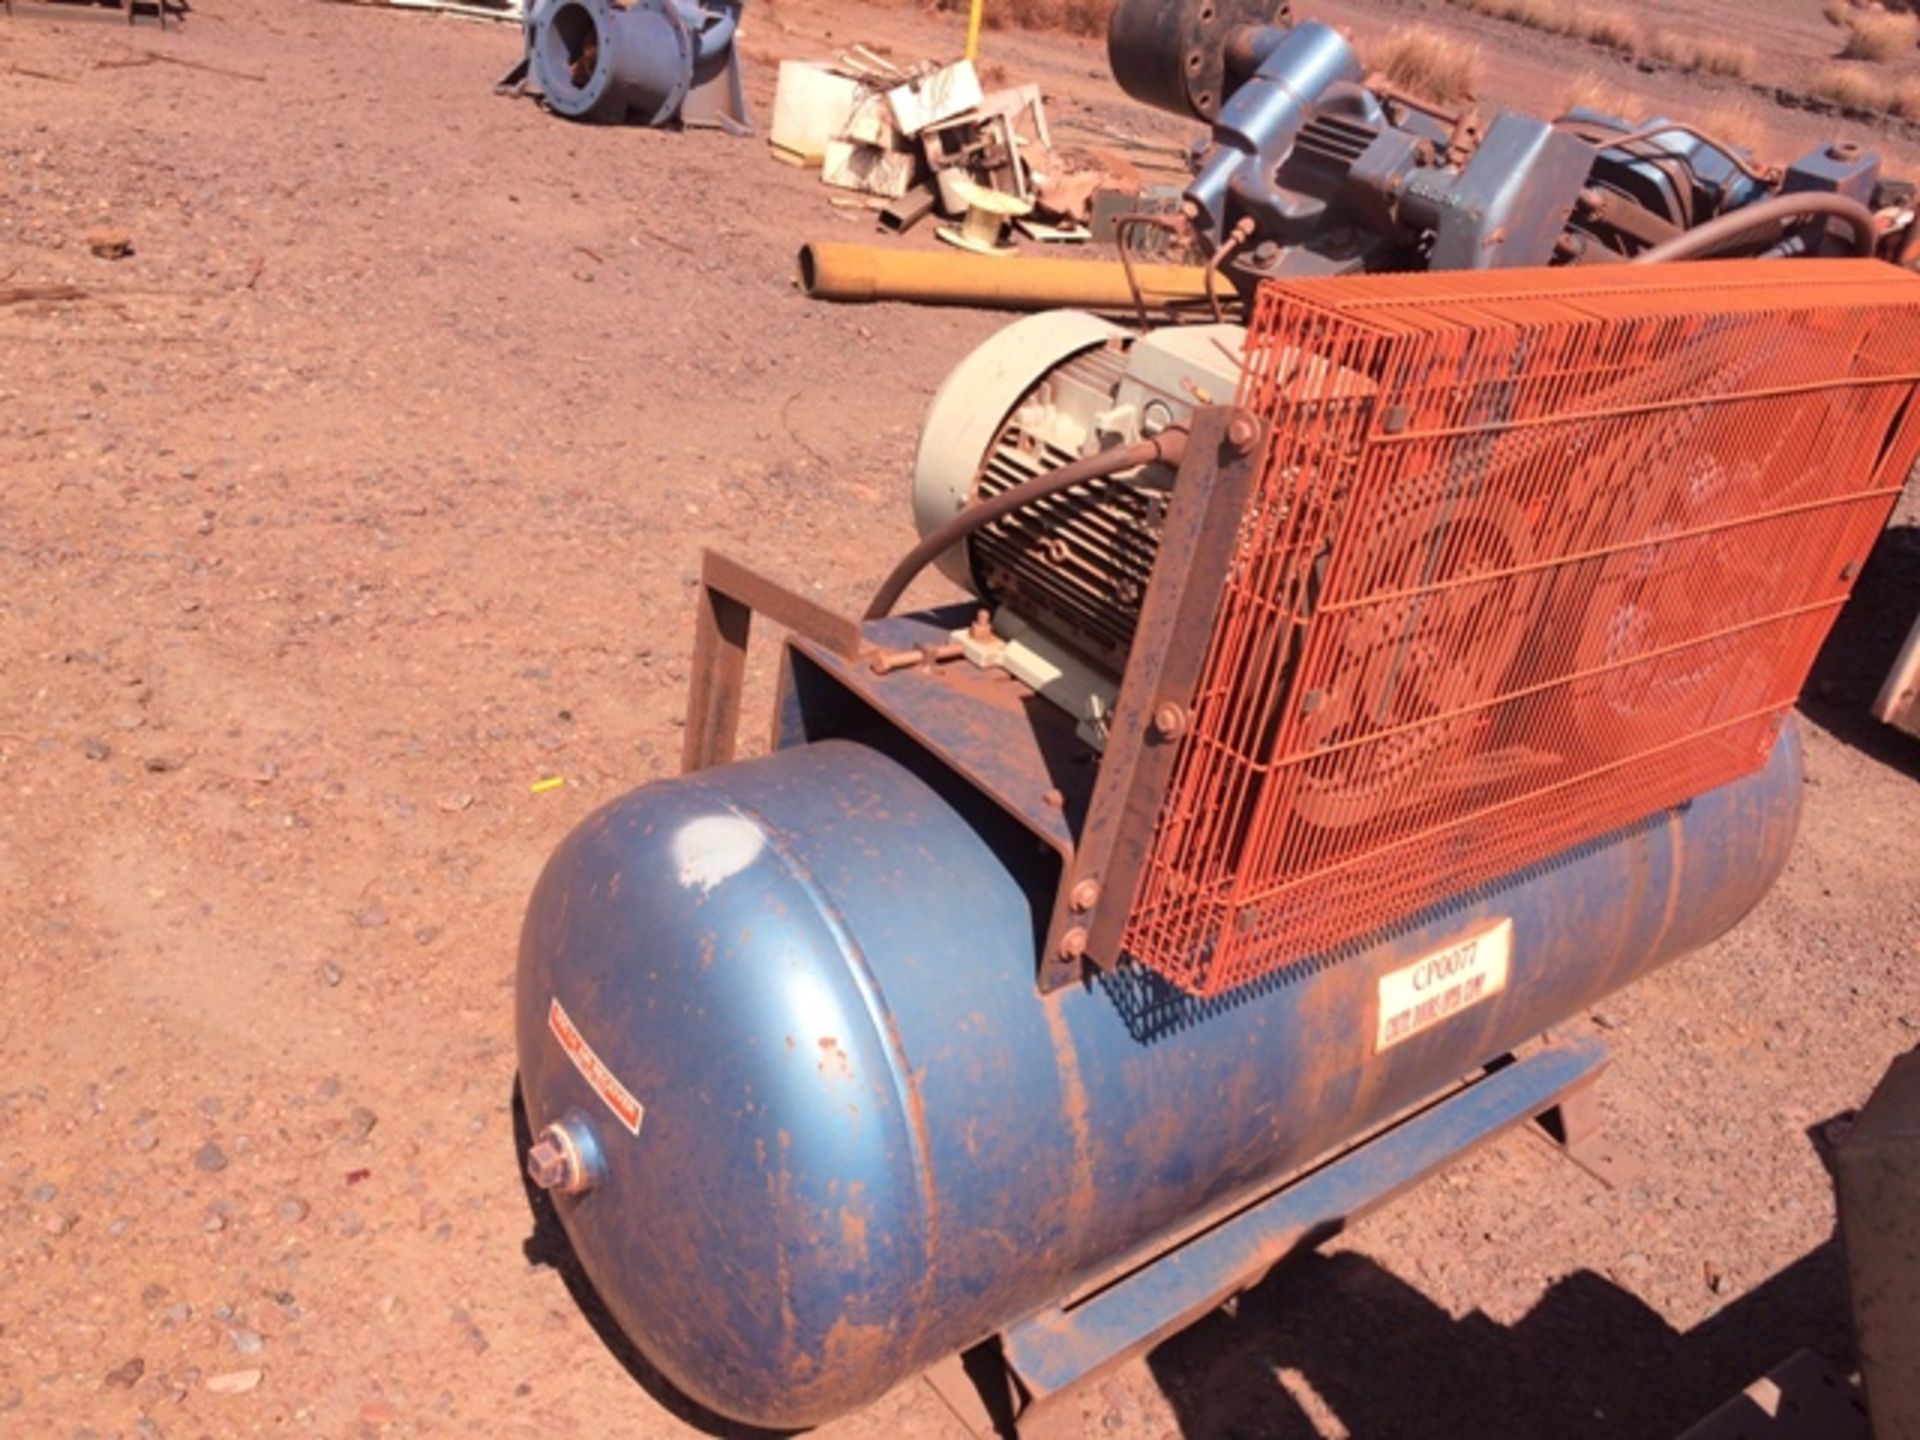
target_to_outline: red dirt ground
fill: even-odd
[[[520,910],[539,863],[568,827],[611,795],[673,768],[699,546],[722,545],[851,608],[911,534],[904,479],[921,410],[947,368],[1002,321],[981,313],[810,305],[788,283],[800,239],[863,232],[756,141],[575,127],[488,92],[518,48],[515,30],[308,0],[207,0],[180,30],[25,5],[0,23],[0,291],[57,287],[0,309],[0,955],[0,1432],[25,1436],[345,1434],[679,1435],[703,1424],[581,1307],[525,1200],[511,1128],[510,983]],[[1586,1017],[1617,1049],[1605,1104],[1647,1178],[1613,1193],[1522,1136],[1488,1149],[1085,1395],[1088,1435],[1671,1434],[1802,1343],[1845,1353],[1828,1183],[1812,1139],[1920,1035],[1920,928],[1914,746],[1859,718],[1860,695],[1916,587],[1908,516],[1807,709],[1811,774],[1802,844],[1781,887],[1736,934]],[[773,59],[870,39],[916,55],[953,52],[951,18],[787,0],[751,16],[748,88],[766,115]],[[1117,98],[1095,44],[996,34],[988,58],[1107,121],[1178,134]],[[893,1440],[960,1433],[922,1385],[822,1433]],[[1575,66],[1520,38],[1500,64],[1521,101]],[[130,258],[95,259],[85,237],[102,225],[128,233]],[[1413,4],[1363,16],[1373,26],[1441,8]]]

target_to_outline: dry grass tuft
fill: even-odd
[[[984,24],[991,29],[1056,30],[1078,35],[1104,36],[1115,0],[995,0],[984,11]],[[969,0],[935,0],[935,10],[965,12],[969,7]]]
[[[1452,0],[1474,13],[1577,39],[1632,57],[1643,57],[1684,70],[1749,80],[1757,67],[1757,54],[1750,46],[1720,40],[1696,38],[1663,29],[1649,34],[1631,12],[1606,9],[1589,9],[1560,0]]]
[[[1684,70],[1696,69],[1697,46],[1691,38],[1666,30],[1657,30],[1649,37],[1644,53],[1648,59]]]
[[[1561,96],[1560,109],[1562,114],[1579,109],[1586,109],[1626,119],[1639,107],[1641,102],[1628,91],[1591,72],[1585,72],[1571,82]]]
[[[1639,54],[1646,41],[1644,29],[1636,18],[1624,12],[1601,10],[1574,12],[1574,30],[1580,39],[1630,56]]]
[[[1685,36],[1669,31],[1655,31],[1648,40],[1644,53],[1647,58],[1686,72],[1695,72],[1749,81],[1757,68],[1758,56],[1753,47],[1742,43]]]
[[[1397,29],[1389,40],[1370,57],[1372,68],[1384,74],[1393,85],[1440,103],[1455,103],[1471,99],[1477,91],[1480,77],[1480,53],[1477,49],[1420,25]]]
[[[1561,0],[1462,0],[1467,8],[1477,13],[1553,33],[1568,33],[1571,27],[1571,8]]]
[[[1913,15],[1873,11],[1858,11],[1846,17],[1847,38],[1841,52],[1841,58],[1885,63],[1912,51],[1920,39],[1920,20]]]
[[[1809,93],[1849,109],[1878,112],[1888,110],[1895,99],[1896,87],[1885,79],[1857,66],[1834,64],[1825,67],[1814,76]]]
[[[1758,65],[1758,54],[1752,46],[1736,42],[1704,40],[1696,44],[1697,68],[1708,74],[1750,81]]]

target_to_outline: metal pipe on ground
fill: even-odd
[[[1018,310],[1076,308],[1100,311],[1132,311],[1136,302],[1120,263],[919,252],[844,243],[812,242],[802,246],[797,261],[800,288],[808,297],[848,302],[896,300]],[[1138,264],[1133,267],[1148,306],[1205,301],[1204,267],[1167,264]]]

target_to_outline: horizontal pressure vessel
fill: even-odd
[[[1036,934],[1053,879],[1039,846],[919,752],[833,740],[643,788],[600,809],[563,842],[538,881],[523,934],[517,993],[518,1053],[529,1122],[573,1133],[592,1187],[556,1197],[562,1220],[591,1279],[627,1336],[680,1388],[719,1414],[766,1426],[809,1426],[866,1404],[909,1375],[1000,1330],[1432,1094],[1657,965],[1715,939],[1759,900],[1784,864],[1799,813],[1800,750],[1790,726],[1759,773],[1413,921],[1381,943],[1294,967],[1247,991],[1199,1003],[1136,971],[1041,998],[1034,985]],[[1381,1012],[1413,966],[1470,935],[1500,934],[1505,968],[1458,1014],[1393,1041]]]

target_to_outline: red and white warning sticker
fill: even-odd
[[[1380,978],[1376,1053],[1397,1045],[1498,994],[1508,986],[1513,926],[1511,918],[1504,918]]]
[[[618,1080],[587,1043],[556,997],[550,999],[549,1028],[579,1072],[629,1132],[637,1137],[644,1117],[644,1108],[634,1095]]]

